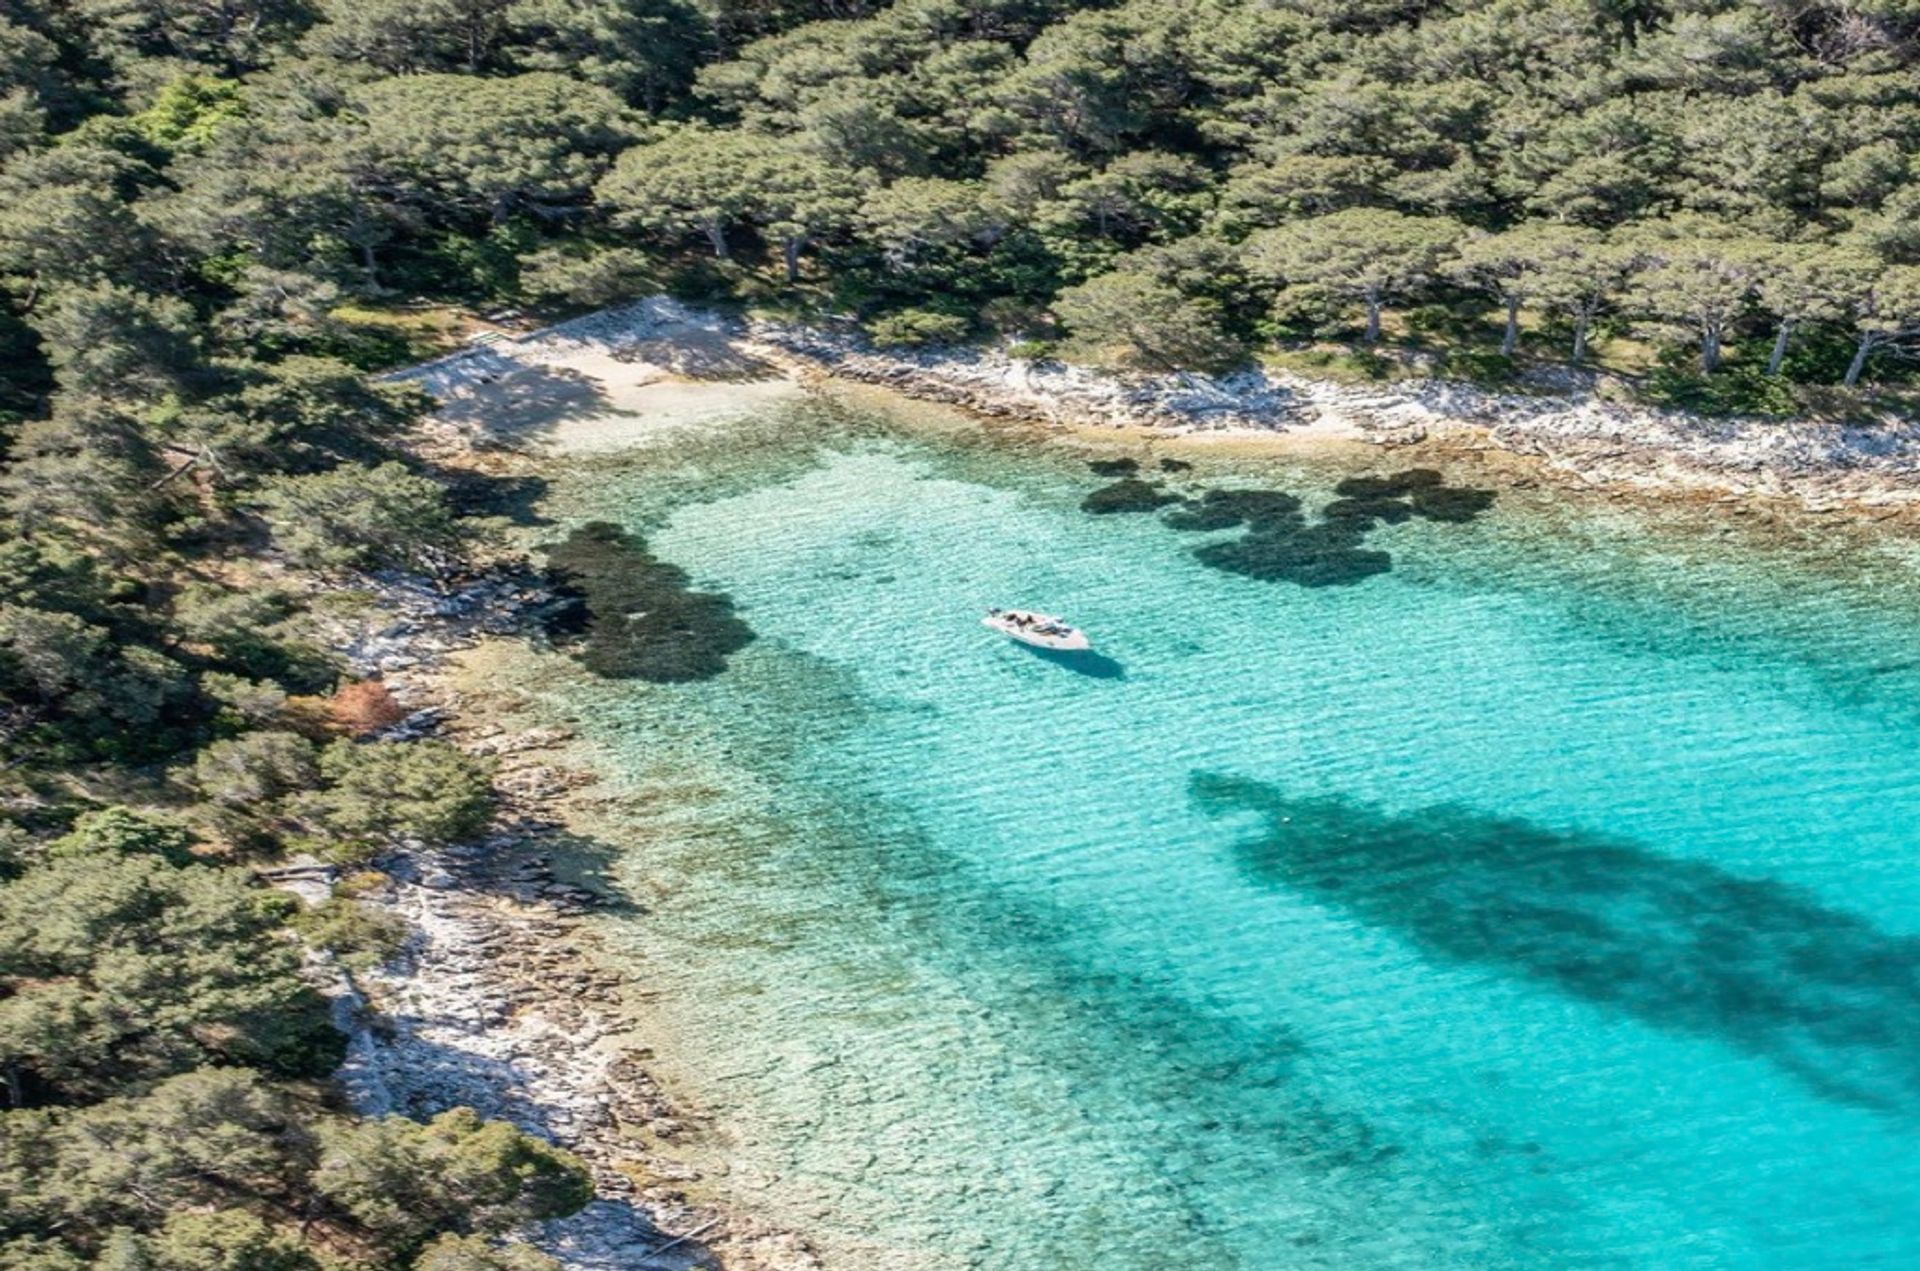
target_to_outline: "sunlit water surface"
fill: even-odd
[[[1920,672],[1913,573],[1890,544],[1719,540],[1712,514],[1656,520],[1511,489],[1471,525],[1412,521],[1371,535],[1393,568],[1354,585],[1309,588],[1220,573],[1153,515],[1088,516],[1078,502],[1106,481],[1062,449],[891,426],[866,408],[747,425],[732,442],[584,464],[559,478],[548,507],[560,520],[619,519],[704,587],[729,593],[758,636],[720,678],[683,686],[557,678],[554,690],[608,752],[621,880],[645,910],[616,920],[615,938],[672,1022],[678,1088],[710,1118],[730,1170],[705,1184],[813,1235],[841,1267],[1095,1268],[1907,1267],[1920,1258]],[[990,604],[1050,607],[1086,627],[1111,663],[1063,667],[991,634],[978,619]],[[1287,488],[1317,507],[1354,462],[1205,464],[1174,482]]]

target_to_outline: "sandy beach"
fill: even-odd
[[[592,314],[517,337],[503,332],[450,356],[388,376],[389,380],[418,385],[442,404],[430,427],[437,440],[457,446],[511,446],[571,454],[612,451],[640,444],[663,432],[705,425],[785,400],[803,390],[791,367],[766,360],[767,351],[740,336],[735,323],[661,298],[634,305]]]

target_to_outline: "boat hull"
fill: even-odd
[[[982,623],[1018,642],[1037,648],[1060,651],[1082,651],[1092,649],[1086,634],[1047,615],[1021,614],[1029,623],[1042,625],[1053,624],[1065,627],[1063,632],[1055,634],[1035,629],[1033,625],[1024,626],[1014,621],[1014,613],[990,614]]]

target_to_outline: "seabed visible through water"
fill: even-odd
[[[1709,509],[1633,510],[1355,457],[1272,459],[1114,446],[1100,453],[863,398],[774,405],[728,429],[554,464],[531,542],[558,543],[589,522],[651,563],[580,580],[588,608],[567,638],[602,674],[560,654],[514,660],[517,681],[584,726],[612,794],[588,817],[639,911],[607,919],[610,939],[657,1000],[662,1065],[711,1125],[705,1188],[813,1235],[836,1267],[1048,1271],[1204,1268],[1870,1267],[1920,1262],[1920,577],[1910,545],[1847,528],[1762,538]],[[1061,612],[1093,635],[1101,661],[1066,666],[986,632],[978,615],[994,604]],[[663,636],[717,644],[666,676],[648,652]]]

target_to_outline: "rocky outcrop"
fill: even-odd
[[[401,957],[353,981],[365,1019],[338,1080],[358,1108],[423,1117],[462,1104],[535,1132],[578,1153],[593,1170],[597,1197],[577,1215],[545,1224],[529,1237],[572,1271],[672,1271],[717,1265],[766,1271],[808,1271],[818,1265],[798,1238],[685,1200],[682,1189],[699,1177],[664,1148],[695,1126],[667,1097],[645,1068],[648,1052],[632,1043],[623,1004],[628,985],[597,958],[585,915],[603,902],[598,892],[557,880],[535,823],[444,853],[404,852],[380,862],[390,882],[360,898],[404,919],[413,933]],[[578,778],[541,785],[574,789]]]
[[[745,327],[750,340],[841,378],[882,385],[912,397],[958,404],[981,413],[1077,425],[1135,426],[1171,429],[1288,428],[1307,422],[1294,393],[1257,370],[1216,377],[1190,373],[1123,378],[1061,362],[1017,360],[997,351],[968,348],[905,351],[876,349],[851,330],[756,321]]]

